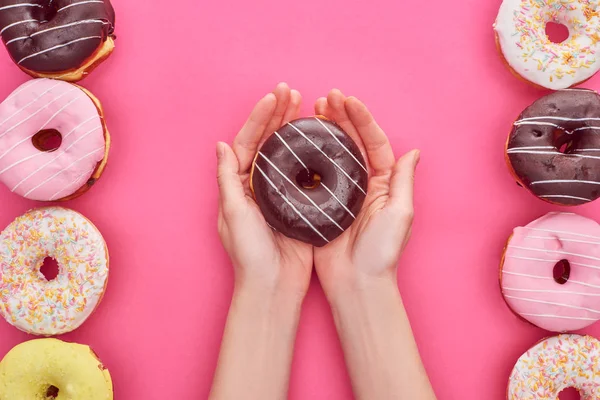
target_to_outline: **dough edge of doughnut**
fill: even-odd
[[[115,46],[113,37],[108,36],[101,46],[99,46],[95,53],[82,65],[77,69],[50,73],[38,72],[19,66],[20,69],[27,74],[35,78],[45,78],[61,80],[69,82],[77,82],[83,79],[88,75],[112,54]]]

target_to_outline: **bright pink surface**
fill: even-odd
[[[111,274],[105,299],[95,314],[77,331],[61,338],[91,344],[110,368],[115,380],[117,399],[206,399],[213,373],[232,288],[232,270],[216,234],[217,191],[215,182],[214,147],[216,140],[231,140],[255,102],[283,79],[303,93],[305,115],[311,114],[314,100],[335,86],[366,101],[390,137],[398,155],[416,146],[423,151],[416,182],[416,218],[413,237],[400,266],[400,286],[431,379],[440,399],[503,399],[509,374],[519,356],[547,333],[517,319],[505,305],[498,285],[498,268],[503,245],[514,226],[525,224],[556,207],[543,203],[516,185],[505,167],[503,148],[512,122],[525,107],[546,92],[534,89],[510,75],[496,55],[492,25],[501,2],[476,0],[423,2],[274,1],[261,0],[232,3],[182,0],[164,3],[115,0],[118,39],[115,54],[83,83],[103,101],[114,143],[105,175],[87,195],[67,204],[90,218],[104,234],[111,251]],[[290,391],[290,399],[350,399],[351,390],[328,306],[316,278],[305,302],[296,348]],[[19,198],[0,186],[0,227],[38,203]],[[0,51],[0,98],[7,95],[28,78],[13,65],[5,51]],[[0,355],[28,337],[0,320]],[[576,208],[581,215],[600,217],[600,202]],[[598,337],[600,324],[584,330]],[[600,77],[585,85],[600,90]]]

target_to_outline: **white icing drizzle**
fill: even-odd
[[[553,263],[557,263],[561,260],[554,260],[546,259],[534,258],[517,256],[507,255],[504,257],[508,258],[524,260],[530,261],[549,262]],[[600,266],[596,266],[592,265],[573,262],[568,262],[572,265],[585,267],[593,269],[599,269],[600,271]]]
[[[291,123],[287,124],[294,129],[305,139],[310,143],[321,153],[337,168],[364,194],[366,195],[366,191],[355,181],[351,178],[349,174],[342,168],[332,159],[319,147],[299,129]]]
[[[78,42],[93,39],[97,39],[102,40],[102,36],[88,36],[90,37],[79,38],[60,45],[57,45],[52,47],[35,53],[22,58],[16,63],[20,65],[23,61],[24,61],[31,58],[51,51],[56,50],[60,48],[65,47]]]
[[[589,308],[576,306],[564,303],[551,302],[524,297],[518,297],[505,294],[505,297],[514,300],[530,302],[542,304],[553,305],[562,307],[576,309],[596,313],[600,314],[600,310],[597,310]]]
[[[543,198],[560,198],[577,200],[586,201],[592,201],[592,199],[568,195],[560,195],[556,194],[554,195],[541,195],[538,197]]]
[[[293,150],[288,144],[280,135],[276,130],[274,133],[276,136],[289,151],[297,160],[303,167],[307,172],[309,171],[308,167],[306,165],[301,159]]]
[[[24,7],[34,7],[43,8],[43,6],[38,4],[28,3],[19,3],[17,4],[9,5],[1,7],[0,6],[0,11],[13,8]]]
[[[50,28],[32,33],[31,35],[19,37],[13,39],[6,42],[6,45],[22,40],[28,39],[44,33],[56,30],[70,27],[78,25],[85,24],[96,23],[105,24],[105,22],[101,20],[95,19],[90,19],[86,20],[83,20],[70,23]]]
[[[33,192],[44,185],[52,180],[78,163],[100,151],[104,151],[105,146],[103,146],[91,152],[90,152],[56,173],[27,192],[24,197],[28,196]],[[52,200],[54,199],[49,199]]]
[[[589,184],[600,185],[600,182],[591,181],[579,180],[546,180],[542,181],[536,181],[531,183],[530,185],[544,184],[561,183],[576,183]]]
[[[509,244],[508,248],[512,248],[522,250],[530,251],[545,252],[559,254],[569,255],[588,259],[600,261],[600,258],[594,257],[592,256],[575,253],[568,252],[559,250],[552,250],[548,249],[532,248],[518,246],[510,245]]]
[[[307,195],[290,180],[271,160],[261,152],[259,151],[259,155],[274,169],[291,185],[300,193],[316,208],[338,228],[343,232],[345,231],[339,224],[322,209]]]
[[[1,31],[0,29],[0,35],[2,34],[8,29],[15,26],[25,23],[34,22],[38,22],[37,20],[33,19],[28,19],[16,22],[15,22],[5,26]]]
[[[50,160],[28,175],[15,185],[11,190],[13,193],[18,187],[24,183],[30,178],[54,162],[59,158],[64,155],[67,151],[80,141],[92,133],[103,128],[99,126],[87,132],[76,140],[64,150],[60,152],[57,156]],[[64,139],[65,139],[69,136],[67,134]]]
[[[263,177],[267,182],[276,192],[292,209],[315,233],[317,233],[326,243],[330,243],[323,234],[311,224],[309,220],[296,208],[293,204],[276,186],[268,177],[265,172],[261,169],[259,165],[255,163],[255,168],[260,172]]]
[[[0,170],[0,175],[1,175],[12,168],[24,162],[39,156],[44,155],[44,152],[39,152],[24,158],[8,166],[1,171]],[[63,137],[63,141],[67,138],[75,131],[80,127],[86,123],[99,116],[95,115],[90,118],[86,120],[74,128]],[[71,146],[70,146],[64,151],[68,150]]]
[[[95,168],[91,169],[91,170],[84,173],[80,173],[76,178],[74,181],[67,185],[63,188],[56,192],[51,196],[49,200],[52,201],[59,197],[58,196],[59,194],[76,185],[82,186],[80,183],[82,179],[82,178],[89,177],[91,176],[95,169]]]
[[[53,89],[61,83],[58,83],[43,92],[27,104],[16,111],[0,123],[0,127],[1,126],[13,117],[21,112],[34,103],[41,99],[44,95],[48,93]],[[12,97],[20,93],[24,88],[18,90],[6,99],[5,102]],[[41,80],[35,79],[30,82],[37,83],[43,81]],[[25,86],[24,84],[25,88],[29,88],[30,86],[34,86],[33,84],[29,84]],[[0,138],[4,136],[3,133]]]
[[[560,125],[548,122],[526,122],[528,121],[520,122],[518,121],[514,123],[514,126],[530,125],[539,126],[551,126],[555,128],[563,131],[567,133],[572,133]]]
[[[57,10],[57,12],[61,12],[71,7],[87,4],[92,3],[104,3],[104,1],[100,0],[84,0],[86,1],[75,2],[77,3],[72,3]]]
[[[574,157],[592,159],[600,159],[600,157],[596,156],[585,155],[579,154],[567,154],[556,151],[551,152],[547,151],[531,151],[519,150],[513,151],[513,149],[507,150],[507,154],[529,154],[552,155],[558,155],[570,157]]]
[[[521,313],[521,315],[525,316],[529,316],[546,318],[558,318],[565,319],[580,320],[593,321],[597,321],[597,319],[593,318],[580,317],[564,316],[557,315],[551,314],[539,314],[525,313]]]
[[[596,117],[574,118],[563,117],[557,116],[540,116],[536,117],[532,117],[524,118],[515,122],[515,124],[525,121],[536,121],[550,119],[550,120],[567,121],[577,122],[588,121],[600,121],[600,118]]]
[[[568,294],[585,296],[589,296],[596,297],[600,296],[600,293],[596,293],[578,292],[572,291],[552,290],[532,289],[512,288],[508,287],[504,287],[503,290],[506,291],[527,292],[534,293],[540,293],[563,294]]]
[[[582,149],[575,149],[572,151],[583,152],[587,152],[585,151],[594,152],[600,152],[600,149],[596,148],[586,148]]]
[[[517,147],[509,148],[508,151],[525,150],[531,150],[538,149],[536,150],[552,149],[556,149],[556,147],[552,146],[529,146],[525,147]]]
[[[555,230],[551,230],[540,228],[535,228],[529,227],[525,226],[527,227],[522,227],[519,229],[525,229],[544,232],[552,233],[557,234],[564,234],[574,236],[584,237],[589,238],[596,239],[600,239],[600,237],[596,236],[589,235],[571,232],[565,231]]]
[[[558,240],[561,242],[573,242],[578,243],[595,244],[600,245],[600,242],[587,241],[570,239],[566,239],[553,237],[541,236],[525,236],[526,239],[532,239],[553,240]]]
[[[44,106],[34,113],[30,115],[25,119],[5,131],[4,134],[0,135],[0,138],[34,116],[53,103],[61,98],[65,95],[77,89],[75,86],[74,88],[57,97],[53,100],[49,102]],[[16,143],[4,153],[0,156],[0,160],[9,153],[15,148],[19,145],[30,139],[35,135],[35,133],[27,137]],[[52,119],[46,122],[40,130],[48,124]],[[75,100],[80,98],[78,96]]]
[[[321,181],[321,185],[344,209],[353,219],[356,219],[355,215],[351,212],[343,202],[334,194],[332,190],[331,190],[322,182]]]
[[[333,132],[322,122],[320,118],[316,117],[314,117],[323,127],[345,151],[349,154],[364,171],[368,173],[367,169],[366,168],[349,149],[345,146],[343,144]]]
[[[502,270],[502,273],[505,274],[525,277],[537,279],[547,280],[551,280],[554,281],[554,278],[546,276],[533,275],[529,274],[519,273],[510,271]],[[569,278],[568,282],[569,284],[573,284],[580,285],[593,288],[600,289],[600,286],[587,283],[578,281],[575,281]]]

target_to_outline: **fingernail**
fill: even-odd
[[[217,159],[220,160],[222,159],[225,153],[225,144],[222,142],[218,142],[216,148]]]

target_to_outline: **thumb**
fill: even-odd
[[[217,158],[217,179],[223,211],[227,214],[228,210],[232,210],[241,205],[244,198],[245,194],[238,172],[239,168],[239,164],[236,155],[228,144],[219,141],[216,148]]]
[[[390,181],[390,195],[389,206],[393,208],[403,216],[407,217],[412,221],[412,217],[414,212],[413,203],[415,170],[420,158],[420,151],[413,150],[400,158],[395,164]]]

